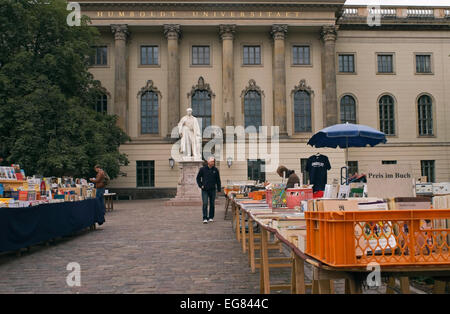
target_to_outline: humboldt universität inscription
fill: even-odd
[[[215,18],[219,19],[230,18],[248,18],[252,19],[265,18],[275,18],[279,19],[286,18],[284,19],[300,18],[301,16],[300,11],[97,11],[95,12],[89,12],[88,15],[93,18],[151,18],[205,18]]]

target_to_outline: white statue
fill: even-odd
[[[187,115],[181,118],[180,122],[178,124],[178,131],[181,137],[180,149],[183,159],[188,159],[201,160],[201,141],[202,135],[197,118],[192,115],[192,109],[188,107],[187,111]]]

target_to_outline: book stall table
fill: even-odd
[[[409,293],[409,277],[432,276],[435,280],[434,293],[443,293],[450,277],[450,264],[448,244],[449,229],[437,224],[437,228],[431,231],[418,226],[417,220],[428,218],[443,221],[450,218],[450,210],[438,210],[434,213],[429,211],[422,210],[422,217],[419,210],[389,211],[384,211],[380,214],[393,215],[388,222],[393,229],[400,227],[391,225],[396,219],[406,226],[407,216],[420,215],[408,222],[409,233],[398,233],[396,241],[404,241],[403,237],[410,239],[402,248],[409,247],[409,251],[398,257],[390,252],[378,252],[379,247],[372,247],[376,254],[366,254],[359,252],[357,261],[362,260],[361,265],[339,265],[335,266],[325,262],[315,254],[311,255],[307,248],[313,236],[307,232],[305,218],[299,218],[293,209],[271,209],[261,201],[231,198],[236,236],[242,247],[244,253],[248,251],[250,267],[253,273],[256,267],[260,269],[260,293],[270,293],[270,289],[290,289],[292,293],[306,293],[304,266],[308,263],[312,268],[312,279],[311,292],[325,294],[334,292],[334,279],[345,279],[345,293],[361,293],[363,285],[367,280],[372,268],[367,269],[368,260],[378,260],[380,267],[380,274],[389,279],[386,293],[392,293],[397,290],[395,286],[395,278],[400,278],[400,288],[402,293]],[[271,285],[269,270],[273,267],[291,267],[291,284],[287,286]],[[291,250],[291,256],[284,259],[285,264],[270,264],[271,260],[268,253],[270,248],[278,248],[281,242]],[[412,235],[416,235],[421,232],[425,235],[434,234],[435,245],[431,244],[417,243],[425,253],[418,253],[416,246],[411,244]],[[334,242],[321,243],[322,246],[337,247],[336,241],[344,242],[342,235],[334,234]],[[270,247],[268,240],[272,236],[277,239],[276,246]],[[367,252],[368,248],[357,244],[355,248]],[[390,259],[404,260],[403,264],[399,262],[386,263]],[[366,221],[382,219],[367,216],[363,216]],[[377,215],[372,212],[356,212],[362,215]],[[255,233],[253,223],[257,223],[260,233]],[[259,248],[261,259],[255,258],[255,252]],[[416,264],[412,264],[414,257],[420,261]],[[349,231],[354,235],[354,226]],[[319,215],[306,212],[305,215]],[[372,234],[377,229],[372,227]],[[247,219],[248,227],[244,226]],[[350,241],[356,242],[353,237]],[[334,250],[329,249],[328,254]],[[353,215],[349,212],[345,215]],[[415,254],[411,253],[415,249]]]
[[[292,284],[288,285],[270,285],[270,275],[269,270],[272,268],[292,268],[295,260],[293,256],[289,257],[269,257],[269,249],[282,251],[281,241],[277,237],[273,237],[275,241],[270,243],[271,234],[275,235],[274,230],[268,226],[271,221],[282,219],[289,215],[293,214],[292,210],[279,209],[269,214],[267,203],[260,201],[243,200],[236,202],[237,211],[240,211],[244,222],[246,217],[248,221],[248,245],[249,263],[253,273],[256,267],[260,269],[260,293],[270,293],[270,289],[287,289],[293,292],[297,290]],[[242,244],[246,243],[246,232],[245,228],[241,228]],[[259,234],[254,232],[253,223],[256,223],[260,232]],[[255,257],[255,250],[260,250],[260,258]],[[254,240],[259,239],[259,244]],[[302,285],[298,284],[299,288]]]
[[[104,194],[105,208],[107,212],[110,211],[112,212],[114,208],[113,205],[113,197],[116,196],[116,193],[106,193]]]
[[[0,252],[20,251],[23,248],[28,248],[33,245],[44,243],[60,237],[71,235],[76,232],[89,228],[94,229],[96,223],[100,225],[104,223],[104,210],[99,199],[93,198],[80,201],[51,203],[27,207],[0,207]]]

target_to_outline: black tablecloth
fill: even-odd
[[[98,198],[81,201],[47,204],[30,207],[20,208],[0,208],[0,252],[8,251],[12,251],[46,241],[58,237],[69,235],[93,225],[97,223],[100,225],[104,223],[105,207]]]

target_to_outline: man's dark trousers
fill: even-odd
[[[203,209],[203,220],[214,219],[215,205],[216,190],[212,189],[210,190],[202,190],[202,198],[203,206],[202,211]],[[208,214],[208,197],[209,199],[209,217]]]

